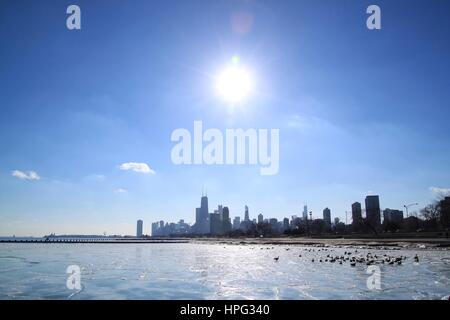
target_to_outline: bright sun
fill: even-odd
[[[231,103],[238,103],[243,101],[251,92],[253,88],[253,83],[250,74],[244,69],[237,66],[233,66],[226,69],[218,76],[217,81],[217,90],[220,96],[227,101]]]

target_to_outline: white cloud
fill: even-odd
[[[19,170],[15,170],[12,172],[12,176],[24,180],[40,180],[40,176],[34,171],[28,171],[28,173]]]
[[[435,187],[431,187],[429,188],[432,193],[439,196],[440,195],[445,195],[450,194],[450,188],[443,188]]]
[[[123,170],[131,170],[139,173],[150,174],[155,174],[155,171],[150,168],[146,163],[140,163],[130,162],[128,163],[124,163],[119,166],[120,169]]]
[[[114,190],[114,193],[119,194],[127,193],[127,190],[122,188],[117,188],[119,189]]]

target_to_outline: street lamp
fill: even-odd
[[[405,211],[406,209],[406,216],[408,219],[409,215],[409,210],[408,212],[409,207],[417,205],[420,205],[417,203],[411,203],[413,204],[405,205],[404,204]]]

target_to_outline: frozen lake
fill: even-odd
[[[322,248],[294,245],[229,245],[208,243],[166,244],[25,244],[5,243],[0,245],[0,299],[441,299],[450,295],[450,250],[387,250],[340,248]],[[382,260],[388,257],[404,257],[401,264],[378,263],[380,289],[368,289],[367,280],[372,274],[367,273],[368,266],[364,262],[351,266],[351,257],[365,257],[369,254]],[[80,266],[81,290],[69,289],[66,285],[67,277],[66,268],[72,265]],[[340,256],[345,258],[331,263],[328,257]],[[419,263],[413,258],[417,254]]]

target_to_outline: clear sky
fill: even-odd
[[[343,218],[354,201],[364,202],[366,194],[379,194],[382,208],[402,208],[404,204],[419,202],[422,206],[432,201],[438,188],[450,189],[450,85],[450,2],[446,0],[420,1],[316,1],[254,1],[250,0],[134,1],[22,1],[4,0],[0,12],[0,235],[41,235],[51,233],[85,233],[134,234],[136,219],[144,219],[144,232],[149,233],[151,221],[194,221],[203,185],[207,188],[211,210],[219,204],[228,205],[231,217],[244,214],[244,204],[249,206],[251,219],[261,212],[266,216],[279,218],[301,215],[303,204],[307,203],[314,217],[321,217],[323,208],[330,207],[333,217]],[[206,128],[280,129],[280,169],[276,176],[260,176],[258,166],[175,166],[171,160],[171,132],[179,127],[193,131],[193,120],[202,120]],[[255,93],[231,110],[228,103],[218,98],[214,86],[215,78],[230,62],[235,54],[252,73]],[[366,8],[371,4],[380,5],[382,12],[382,30],[368,30]],[[75,3],[81,7],[81,30],[66,29],[66,7]],[[147,172],[126,171],[122,163],[147,163]]]

